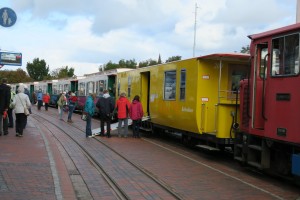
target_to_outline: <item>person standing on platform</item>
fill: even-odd
[[[29,91],[27,85],[24,85],[24,94],[25,94],[29,97],[30,103],[31,101],[32,103],[31,98],[30,96],[31,96]],[[31,115],[31,108],[29,108],[29,111]]]
[[[110,133],[111,127],[111,116],[113,112],[114,108],[114,102],[113,98],[109,96],[108,90],[104,90],[103,95],[103,96],[99,98],[97,103],[96,105],[99,110],[100,120],[101,121],[100,124],[101,129],[100,136],[104,136],[104,132],[105,132],[104,128],[104,124],[106,123],[106,127],[107,137],[109,138],[111,137]]]
[[[128,117],[130,109],[130,103],[128,99],[126,97],[126,93],[124,92],[123,91],[120,95],[120,96],[116,103],[115,109],[117,109],[118,113],[118,136],[121,137],[122,122],[124,122],[124,131],[123,135],[126,137],[128,137]]]
[[[137,94],[134,98],[130,107],[130,118],[132,119],[133,137],[136,138],[140,138],[139,129],[140,129],[141,121],[142,118],[144,114],[143,111],[142,104],[140,102],[140,98]]]
[[[37,94],[37,99],[38,103],[37,107],[38,105],[38,110],[41,110],[41,108],[43,104],[43,94],[41,89],[40,88]]]
[[[65,96],[66,96],[67,100],[69,100],[69,99],[71,96],[72,91],[68,91]],[[70,102],[68,102],[68,103],[69,103]]]
[[[15,95],[15,93],[10,87],[10,95],[11,95],[9,108],[8,111],[8,119],[9,121],[8,126],[9,128],[13,128],[14,126],[13,110],[13,106],[12,105],[13,99]]]
[[[48,111],[49,104],[50,100],[50,96],[49,93],[46,93],[43,97],[43,102],[45,106],[45,110]]]
[[[29,98],[30,101],[30,93],[27,87],[27,85],[24,85],[24,94],[26,94]],[[25,129],[27,125],[27,116],[24,120],[24,124],[23,129]],[[32,113],[31,110],[30,106],[28,109],[30,114]]]
[[[24,123],[27,117],[24,113],[24,109],[25,107],[30,108],[31,104],[29,98],[25,93],[24,95],[24,86],[22,85],[18,87],[18,92],[15,96],[13,100],[12,104],[14,107],[16,118],[16,136],[20,136],[19,137],[23,136],[23,133]]]
[[[66,100],[65,93],[64,91],[63,93],[61,93],[57,102],[58,109],[59,115],[60,120],[63,120],[63,111],[64,113],[63,108],[66,104]]]
[[[94,116],[95,108],[94,99],[96,98],[96,94],[93,93],[88,96],[84,106],[84,112],[87,116],[86,121],[86,137],[93,137],[92,132],[91,125],[93,114]]]
[[[73,123],[72,119],[72,115],[75,109],[78,99],[74,93],[72,91],[71,95],[68,100],[69,111],[68,114],[68,118],[67,122]]]
[[[9,108],[10,102],[10,88],[7,84],[7,79],[5,78],[3,78],[0,87],[0,137],[4,132],[4,135],[7,135],[8,133],[8,118],[7,113]]]
[[[33,92],[32,95],[32,99],[31,103],[35,105],[37,102],[37,97],[35,92]]]

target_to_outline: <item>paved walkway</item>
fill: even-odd
[[[70,178],[66,169],[60,153],[53,141],[37,126],[36,127],[29,116],[27,126],[23,133],[24,137],[15,137],[15,129],[11,128],[9,130],[9,134],[5,136],[0,136],[0,199],[28,199],[32,200],[37,199],[45,199],[49,200],[54,199],[76,199]]]

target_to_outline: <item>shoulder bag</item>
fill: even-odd
[[[24,106],[22,101],[19,95],[18,96],[19,98],[23,107],[24,107],[24,113],[27,117],[28,115],[29,117],[30,113],[27,107]]]
[[[87,115],[89,114],[83,111],[81,117],[82,120],[85,121],[87,120]]]

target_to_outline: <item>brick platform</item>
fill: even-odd
[[[24,137],[16,137],[14,128],[9,128],[9,134],[5,136],[0,136],[0,199],[28,199],[32,200],[37,199],[76,199],[74,191],[69,177],[59,152],[56,148],[52,148],[54,144],[45,141],[42,137],[45,137],[39,128],[33,124],[32,120],[29,117],[27,126],[23,133]]]

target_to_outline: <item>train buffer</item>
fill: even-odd
[[[116,123],[112,123],[111,126],[111,131],[117,130],[118,128],[118,122],[114,122]],[[96,129],[94,129],[92,130],[92,134],[96,134],[100,133],[101,130],[100,127]],[[151,117],[147,116],[142,118],[142,122],[144,122],[150,119],[150,118]],[[129,117],[128,122],[129,127],[131,124],[132,126],[132,121]],[[145,128],[141,127],[142,130],[145,130]],[[124,124],[122,124],[122,127],[124,127]],[[106,124],[105,126],[105,131],[106,129]]]

